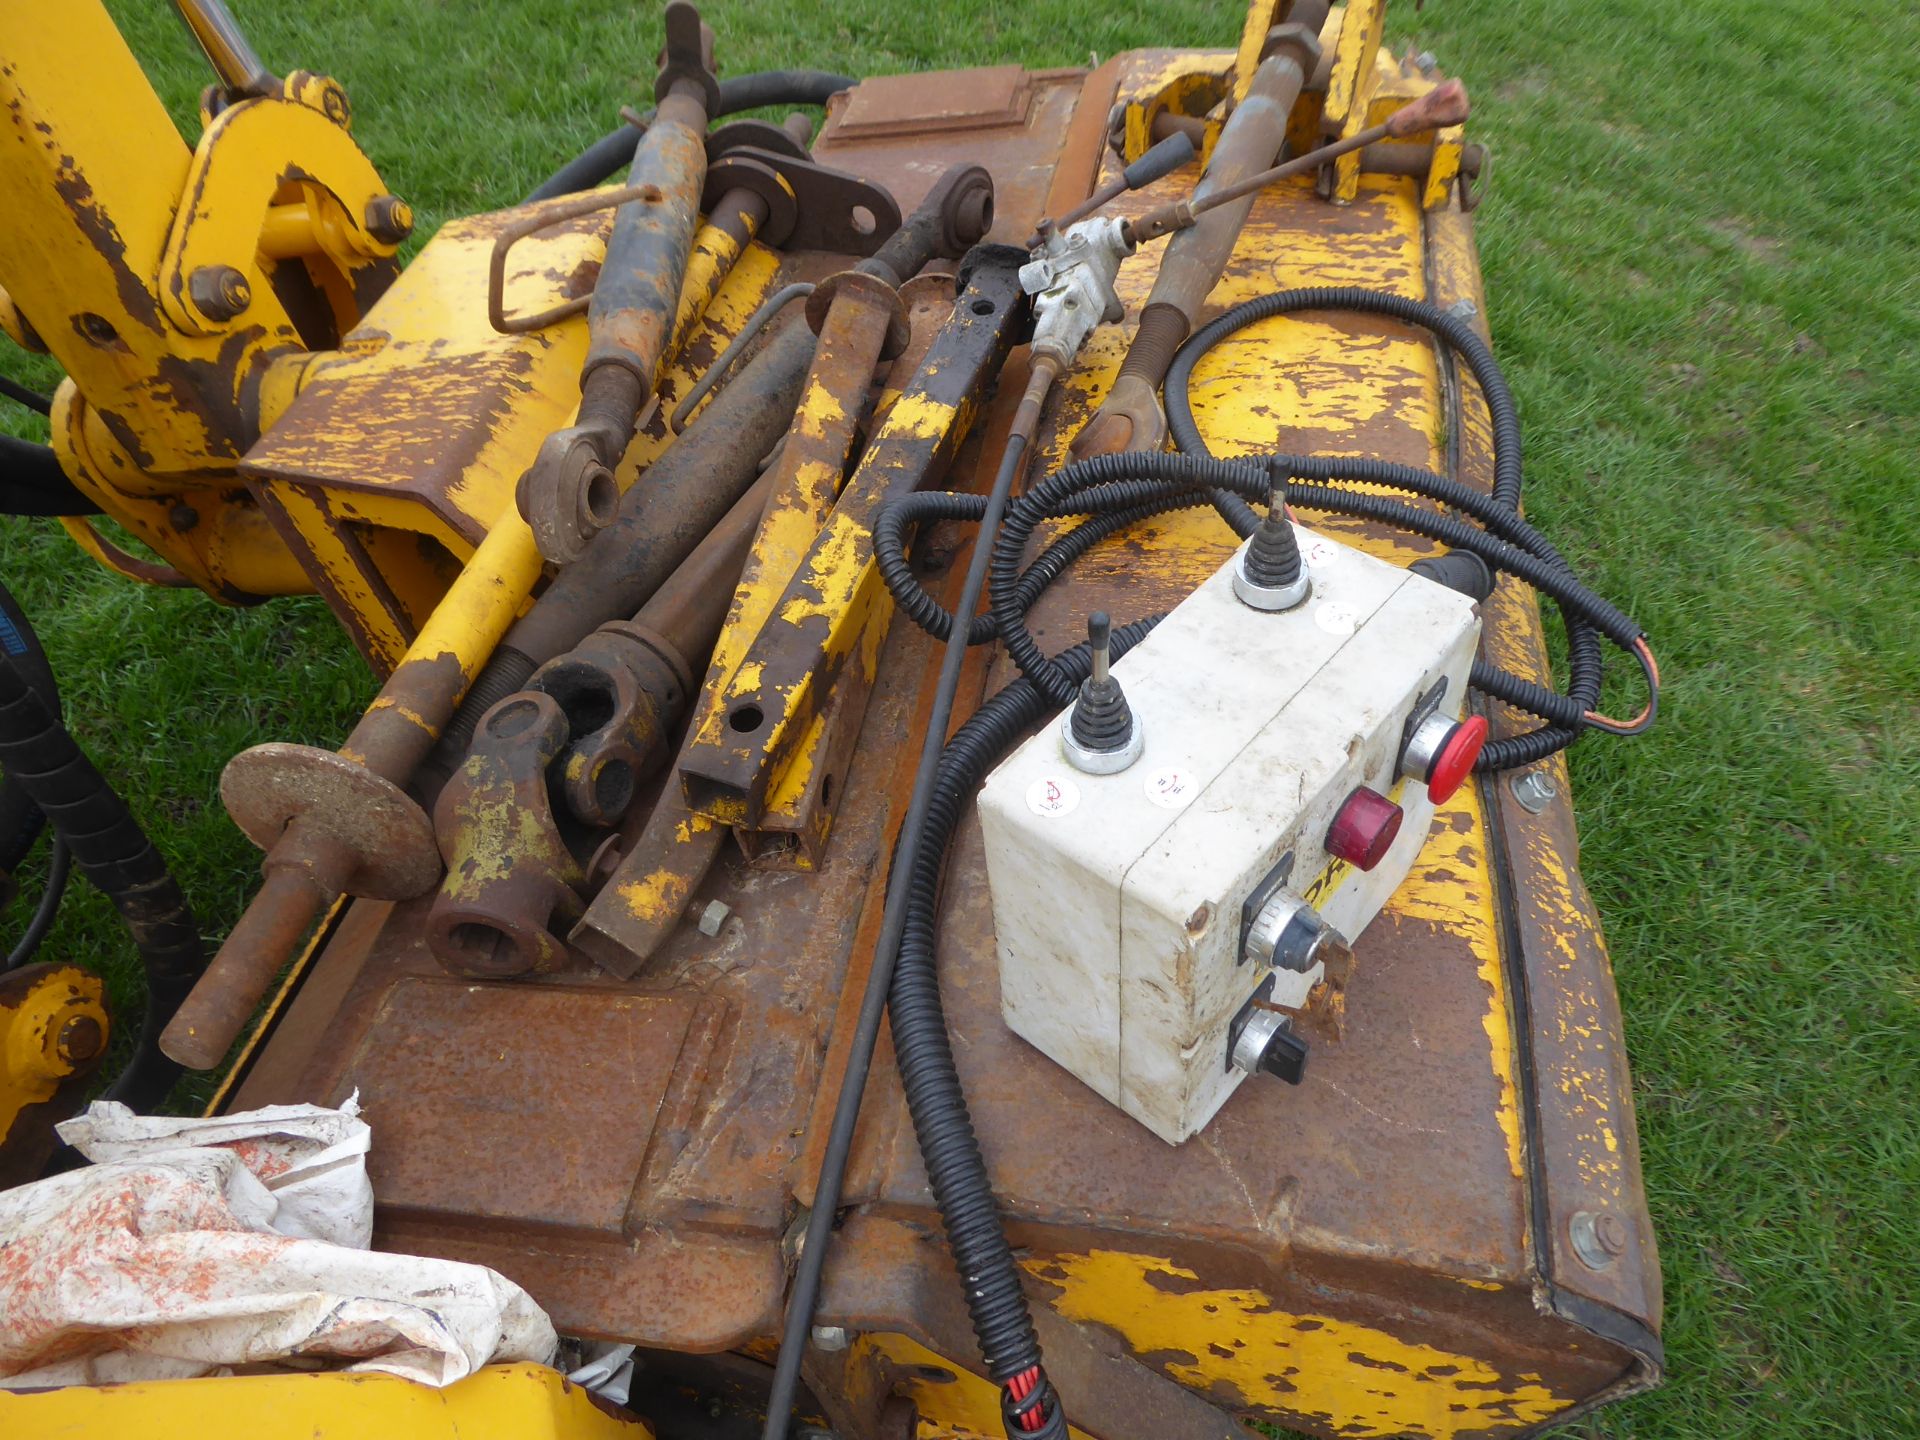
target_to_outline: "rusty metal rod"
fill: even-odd
[[[1404,139],[1419,132],[1463,123],[1469,112],[1468,96],[1461,81],[1451,78],[1380,123],[1233,183],[1156,209],[1129,222],[1127,231],[1136,244],[1195,225],[1201,216],[1219,206],[1247,198],[1263,188],[1295,175],[1309,173],[1347,154],[1382,141]]]
[[[255,747],[228,766],[229,776],[254,770],[271,816],[285,812],[284,827],[272,838],[270,817],[242,827],[266,846],[265,883],[162,1035],[161,1050],[190,1069],[217,1066],[317,916],[341,894],[360,889],[408,888],[422,872],[428,889],[438,871],[438,854],[367,854],[371,840],[356,844],[349,816],[331,815],[327,798],[354,788],[391,810],[401,823],[386,836],[406,838],[406,807],[413,808],[430,852],[433,834],[424,814],[399,790],[425,755],[539,576],[539,558],[527,527],[510,505],[468,562],[337,754],[292,746]]]
[[[695,237],[683,280],[673,327],[662,357],[662,367],[672,363],[745,252],[769,217],[769,207],[765,197],[742,186],[726,191],[712,207]]]
[[[793,300],[810,296],[816,287],[810,282],[795,282],[775,291],[758,306],[727,346],[691,387],[669,416],[668,431],[677,435],[701,400],[712,391],[739,357],[773,318]]]
[[[1186,228],[1168,244],[1124,361],[1101,407],[1074,440],[1074,451],[1079,456],[1158,448],[1166,435],[1157,390],[1173,357],[1230,258],[1253,201],[1243,196],[1218,208],[1207,221]],[[1314,32],[1299,24],[1276,29],[1271,52],[1259,64],[1247,94],[1224,123],[1195,196],[1195,203],[1267,168],[1281,151],[1294,105],[1320,50]]]

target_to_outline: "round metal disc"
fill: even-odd
[[[220,788],[223,802],[237,825],[261,850],[272,850],[291,821],[300,820],[302,834],[341,846],[355,857],[356,867],[347,889],[354,895],[387,900],[408,899],[423,893],[437,882],[443,869],[431,822],[422,807],[397,786],[337,752],[307,746],[275,742],[255,746],[235,756],[223,771]]]

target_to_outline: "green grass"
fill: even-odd
[[[1402,3],[1392,25],[1467,78],[1498,167],[1479,223],[1493,331],[1527,423],[1530,510],[1604,593],[1622,599],[1653,633],[1668,679],[1662,725],[1638,743],[1586,742],[1573,755],[1587,877],[1608,928],[1626,1012],[1649,1194],[1665,1259],[1670,1384],[1585,1422],[1580,1434],[1627,1437],[1920,1435],[1920,1107],[1920,943],[1920,643],[1920,189],[1909,152],[1920,117],[1920,14],[1911,7],[1803,0],[1643,0],[1577,7],[1536,0],[1433,0],[1420,15]],[[171,857],[211,933],[223,932],[255,879],[256,857],[213,800],[225,757],[259,739],[337,740],[371,690],[358,661],[317,600],[225,611],[199,596],[143,591],[102,574],[42,523],[0,521],[4,575],[36,617],[65,687],[71,721]],[[349,87],[360,141],[423,222],[514,200],[633,97],[657,42],[651,6],[382,0],[317,7],[235,2],[270,66],[327,68]],[[1161,42],[1232,42],[1232,6],[851,1],[831,8],[713,2],[709,14],[731,69],[808,63],[864,74],[1011,59],[1051,66]],[[176,115],[189,116],[203,67],[160,0],[112,6]],[[111,965],[127,945],[100,899],[78,884],[48,952]],[[6,373],[51,385],[48,366],[7,352]],[[3,405],[17,434],[44,431]]]

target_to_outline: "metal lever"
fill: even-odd
[[[1096,190],[1083,202],[1054,221],[1043,221],[1029,244],[1029,249],[1043,242],[1049,226],[1063,228],[1103,207],[1123,193],[1143,188],[1189,163],[1197,153],[1193,138],[1184,132],[1175,132],[1152,146],[1138,159],[1124,168],[1118,177]]]
[[[1466,89],[1460,80],[1451,78],[1390,116],[1387,120],[1207,194],[1163,206],[1128,223],[1129,236],[1136,245],[1180,229],[1190,228],[1208,210],[1246,197],[1285,178],[1314,170],[1351,152],[1384,140],[1400,140],[1423,131],[1464,123],[1470,108]]]

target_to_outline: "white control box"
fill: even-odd
[[[1267,1000],[1302,1007],[1325,962],[1299,973],[1246,955],[1247,903],[1281,888],[1304,900],[1348,940],[1360,935],[1407,873],[1428,835],[1434,811],[1423,782],[1398,773],[1409,720],[1421,707],[1460,717],[1480,624],[1471,598],[1298,526],[1295,530],[1313,582],[1310,598],[1289,612],[1260,612],[1235,597],[1230,561],[1112,668],[1144,732],[1144,754],[1120,774],[1084,774],[1065,760],[1058,715],[989,775],[979,800],[997,935],[1003,1016],[1015,1032],[1169,1143],[1180,1143],[1202,1129],[1248,1073],[1230,1062],[1231,1031],[1271,976]],[[1365,872],[1328,854],[1328,829],[1350,794],[1363,785],[1398,802],[1405,819],[1385,856]]]

